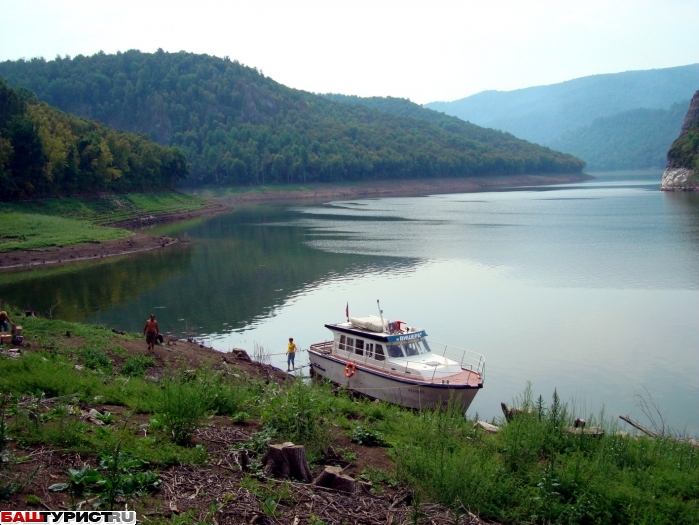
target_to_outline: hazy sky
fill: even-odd
[[[209,1],[55,0],[0,0],[0,60],[85,54],[133,49],[197,52],[230,57],[258,69],[283,84],[312,92],[405,97],[420,103],[461,98],[486,89],[507,90],[552,83],[592,74],[675,66],[699,62],[699,0],[464,0],[398,1],[366,0]]]

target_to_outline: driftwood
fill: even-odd
[[[619,418],[626,422],[637,429],[649,436],[653,438],[658,438],[662,436],[648,429],[636,422],[632,420],[627,416],[620,415]]]
[[[695,439],[688,439],[684,440],[672,438],[673,437],[663,436],[656,432],[650,430],[629,418],[628,416],[624,416],[620,415],[619,418],[640,431],[652,438],[661,438],[665,437],[681,443],[686,443],[695,448],[699,448],[699,441]]]
[[[582,426],[574,427],[566,427],[566,432],[577,435],[585,435],[593,437],[601,437],[605,435],[605,430],[601,427],[591,427],[585,428]]]
[[[334,489],[339,491],[353,494],[356,490],[357,482],[351,477],[342,473],[342,468],[334,466],[326,466],[323,472],[313,481],[312,485]]]
[[[533,413],[531,409],[526,409],[519,407],[508,407],[508,405],[501,401],[501,408],[506,419],[509,423],[516,416],[522,414],[529,414]]]
[[[289,441],[284,443],[276,445],[270,445],[261,460],[265,468],[266,475],[279,479],[296,478],[309,484],[312,480],[312,474],[307,460],[304,446],[300,445],[295,445]]]
[[[498,433],[500,431],[500,427],[483,421],[477,421],[472,428],[477,429],[479,428],[485,430],[487,433],[492,434]]]

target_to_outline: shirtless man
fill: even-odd
[[[148,345],[148,350],[154,350],[154,346],[159,332],[158,324],[155,319],[155,315],[151,314],[149,319],[146,322],[143,333],[146,337],[146,341]]]
[[[8,315],[6,311],[0,311],[0,328],[4,331],[10,331],[10,327],[16,326],[12,322]]]

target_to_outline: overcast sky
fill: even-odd
[[[699,62],[699,0],[460,0],[402,1],[363,0],[211,1],[207,0],[171,1],[0,0],[0,60],[21,58],[90,55],[101,50],[107,53],[131,49],[197,52],[230,57],[258,69],[287,86],[320,93],[330,92],[366,96],[398,96],[422,103],[438,100],[454,100],[488,89],[507,90],[552,83],[593,74],[676,66]]]

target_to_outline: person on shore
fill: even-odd
[[[149,319],[146,322],[143,333],[144,333],[149,350],[154,350],[155,343],[159,334],[159,327],[154,314],[151,314]]]
[[[294,361],[297,348],[294,342],[293,343],[293,338],[289,338],[287,353],[287,371],[295,370]]]
[[[5,332],[9,332],[11,327],[16,326],[12,322],[8,315],[6,311],[0,311],[0,329]]]

